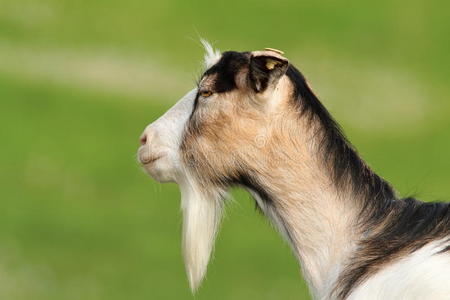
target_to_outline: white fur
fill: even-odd
[[[192,111],[197,89],[193,89],[182,98],[169,110],[156,121],[147,126],[143,134],[147,141],[138,151],[139,160],[143,163],[153,157],[159,157],[155,162],[143,165],[147,172],[155,179],[161,182],[177,182],[180,187],[182,199],[181,204],[183,215],[183,255],[187,274],[190,286],[193,292],[197,289],[205,274],[210,256],[213,249],[214,241],[221,215],[224,192],[216,189],[206,189],[200,186],[182,162],[180,154],[180,147],[184,130],[187,122]],[[210,67],[218,61],[221,55],[219,51],[214,49],[207,41],[201,40],[206,52],[204,59],[205,67]]]
[[[218,49],[214,49],[209,42],[203,39],[201,39],[201,42],[205,50],[204,62],[205,68],[209,68],[210,67],[219,61],[221,57],[221,53]]]
[[[285,240],[289,243],[293,252],[301,263],[302,272],[304,278],[308,283],[311,293],[315,299],[330,299],[330,295],[342,269],[342,261],[354,247],[353,243],[343,239],[347,237],[336,225],[330,227],[328,221],[337,211],[322,209],[323,213],[317,219],[317,213],[313,212],[304,214],[297,214],[294,208],[289,211],[295,216],[281,212],[261,199],[259,195],[253,191],[249,190],[250,193],[254,198],[258,205],[271,222],[277,229]],[[295,227],[286,220],[296,220]],[[330,197],[323,193],[321,198],[326,199]],[[297,197],[300,199],[305,199],[305,195]],[[345,216],[342,220],[349,220]],[[335,247],[336,244],[342,245],[339,247]]]
[[[211,189],[206,190],[198,185],[195,179],[186,170],[186,176],[179,182],[182,198],[183,224],[183,253],[186,271],[190,285],[192,291],[196,291],[206,273],[208,262],[213,249],[216,234],[221,218],[223,195],[222,191]]]
[[[181,206],[183,213],[183,254],[187,273],[191,289],[195,292],[205,275],[221,216],[224,191],[213,188],[200,186],[195,178],[183,164],[180,155],[180,146],[186,124],[192,111],[197,89],[188,93],[172,108],[156,121],[148,126],[144,132],[148,142],[139,149],[139,156],[142,163],[150,157],[161,157],[153,163],[145,165],[147,172],[160,182],[173,181],[179,184],[182,197]],[[303,272],[316,299],[334,299],[330,295],[344,262],[353,248],[352,239],[349,235],[352,222],[352,213],[349,207],[339,206],[342,201],[337,201],[323,189],[315,191],[308,187],[303,193],[288,196],[303,200],[292,206],[275,208],[265,204],[256,193],[250,191],[263,211],[272,221],[286,240],[290,242],[295,254],[302,263]],[[429,244],[408,256],[385,267],[359,286],[349,295],[349,299],[450,299],[450,256],[448,252],[444,254],[435,254],[444,247],[443,241],[436,241]],[[220,52],[214,50],[208,42],[201,40],[206,50],[205,66],[210,67],[220,59]]]
[[[200,187],[195,179],[182,164],[179,150],[184,129],[192,110],[197,91],[194,89],[188,93],[161,117],[146,128],[143,135],[147,136],[147,143],[139,149],[140,160],[144,162],[147,157],[163,155],[160,159],[149,165],[145,165],[145,169],[152,177],[161,182],[178,182],[182,197],[181,206],[183,214],[183,253],[187,275],[192,292],[196,290],[205,275],[221,215],[224,192],[216,189]]]
[[[371,277],[348,296],[348,300],[357,300],[361,299],[368,300],[395,300],[406,299],[410,300],[439,299],[446,300],[450,299],[450,256],[448,252],[440,254],[436,254],[450,243],[447,238],[446,244],[443,240],[435,241],[430,243],[406,257],[386,267]]]
[[[140,160],[144,161],[146,157],[153,157],[162,155],[162,157],[152,164],[144,166],[146,170],[152,177],[160,182],[177,182],[182,174],[182,165],[179,150],[183,132],[193,107],[197,89],[193,89],[180,99],[176,104],[157,120],[146,127],[142,136],[147,136],[147,143],[139,148],[138,155]]]

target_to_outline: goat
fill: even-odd
[[[159,119],[147,126],[142,136],[138,156],[145,169],[152,177],[161,182],[175,181],[180,186],[183,217],[183,253],[187,275],[192,291],[196,290],[205,274],[220,220],[225,199],[230,186],[240,186],[249,191],[260,209],[271,221],[291,247],[301,266],[302,271],[314,299],[450,299],[450,206],[446,203],[424,203],[412,198],[400,199],[390,184],[373,172],[347,140],[340,128],[312,91],[303,75],[278,50],[267,48],[263,51],[243,52],[228,51],[221,53],[204,42],[206,50],[204,72],[197,86]]]

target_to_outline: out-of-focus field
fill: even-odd
[[[450,54],[449,1],[228,1],[214,4],[210,1],[0,0],[0,300],[131,299],[193,299],[186,282],[180,251],[180,232],[179,193],[175,184],[161,185],[152,181],[140,170],[135,158],[139,136],[144,127],[160,115],[193,86],[201,70],[202,49],[199,45],[199,36],[205,37],[223,50],[253,50],[271,47],[284,50],[288,58],[301,69],[368,163],[396,186],[400,194],[417,196],[426,200],[450,200]],[[262,217],[255,212],[252,200],[242,191],[234,191],[236,202],[229,206],[206,281],[194,299],[308,299],[307,287],[301,280],[297,263],[288,247]]]

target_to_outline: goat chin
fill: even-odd
[[[181,195],[181,205],[183,216],[182,245],[185,267],[190,287],[193,293],[197,290],[205,275],[210,257],[213,250],[215,239],[221,219],[223,204],[223,200],[225,196],[225,192],[216,188],[204,189],[193,177],[188,175],[178,182],[180,187]]]

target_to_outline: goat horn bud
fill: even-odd
[[[269,51],[271,51],[279,54],[282,55],[284,54],[284,52],[280,50],[272,48],[264,48],[264,50]]]

